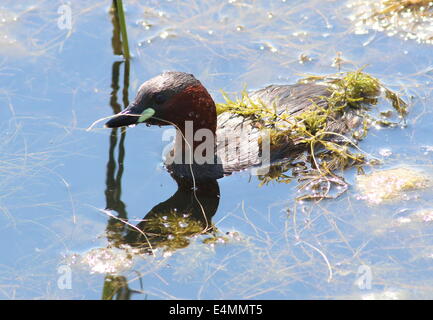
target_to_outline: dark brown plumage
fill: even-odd
[[[175,147],[168,156],[174,157],[178,155],[183,159],[183,163],[167,163],[167,168],[174,176],[182,178],[191,178],[191,169],[196,180],[211,179],[216,179],[233,172],[261,165],[261,152],[259,143],[260,129],[252,121],[241,116],[224,112],[217,117],[215,104],[212,98],[204,87],[193,75],[180,72],[166,72],[143,83],[133,103],[116,117],[106,123],[106,127],[113,128],[143,122],[154,125],[175,125],[179,131]],[[251,93],[250,98],[275,107],[278,114],[284,113],[295,116],[310,108],[313,100],[317,106],[326,107],[326,100],[323,96],[329,96],[330,92],[326,84],[311,84],[273,85]],[[199,164],[193,161],[192,165],[185,163],[191,154],[188,148],[180,143],[187,135],[186,121],[190,121],[193,125],[193,134],[197,133],[201,129],[207,129],[216,137],[213,146],[210,163]],[[286,142],[271,150],[271,161],[279,161],[290,158],[303,148],[288,136]],[[329,131],[344,133],[353,125],[356,117],[352,114],[343,114],[339,119],[330,119],[328,126]],[[140,115],[146,110],[152,110],[152,116],[141,121]],[[190,144],[194,152],[199,146],[201,142],[192,140]],[[226,150],[228,138],[236,142],[233,148]]]

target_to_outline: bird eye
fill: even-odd
[[[166,98],[163,94],[156,94],[154,100],[155,98],[155,102],[158,104],[161,104],[165,102]]]

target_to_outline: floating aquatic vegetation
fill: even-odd
[[[195,236],[206,234],[212,238],[215,238],[217,230],[213,225],[205,230],[201,221],[199,221],[188,215],[181,215],[175,211],[160,215],[143,220],[139,226],[142,232],[141,234],[147,234],[145,239],[138,234],[139,238],[134,239],[131,243],[131,245],[146,249],[150,246],[154,249],[159,247],[168,252],[187,247]],[[204,238],[203,242],[211,241],[210,239]]]
[[[367,175],[361,175],[357,176],[357,187],[361,193],[361,198],[373,204],[379,204],[386,200],[390,200],[403,197],[403,191],[408,191],[425,188],[431,183],[424,173],[419,171],[402,167],[404,168],[398,168],[387,170],[377,171]]]
[[[138,293],[142,293],[142,291],[133,290],[129,288],[129,284],[127,278],[123,276],[113,275],[106,275],[104,281],[104,285],[102,295],[102,300],[130,300],[132,294]]]
[[[135,249],[124,245],[120,248],[111,247],[107,248],[94,248],[82,254],[75,254],[69,257],[68,258],[70,264],[86,268],[92,273],[101,273],[118,274],[131,268],[133,264],[133,256],[137,253]]]
[[[202,233],[204,227],[197,221],[180,216],[174,214],[174,215],[161,216],[148,220],[144,231],[148,236],[150,241],[155,243],[153,238],[157,237],[159,240],[157,245],[166,247],[167,249],[174,250],[188,246],[190,241],[190,237]]]
[[[267,184],[272,181],[280,183],[290,183],[294,178],[294,177],[287,174],[288,170],[294,166],[291,163],[287,162],[285,163],[270,166],[269,171],[266,175],[259,175],[258,178],[261,182],[260,181],[260,186]]]
[[[366,34],[371,29],[383,32],[390,36],[398,35],[406,40],[411,39],[415,40],[419,42],[433,44],[433,1],[429,0],[383,0],[379,1],[373,0],[368,0],[357,1],[349,3],[349,7],[354,8],[354,14],[350,17],[355,26],[355,33],[360,34]]]
[[[223,92],[225,103],[217,103],[217,113],[229,112],[249,119],[259,128],[266,128],[270,130],[270,144],[271,150],[287,143],[288,138],[300,149],[309,152],[308,168],[298,174],[298,179],[304,183],[300,188],[311,192],[299,198],[304,199],[318,199],[329,197],[332,186],[336,186],[339,191],[334,197],[342,193],[348,188],[342,177],[335,176],[335,171],[355,165],[361,165],[367,162],[366,154],[359,149],[356,143],[364,138],[371,126],[378,126],[391,127],[399,125],[403,120],[407,112],[407,104],[395,93],[383,86],[378,79],[359,70],[355,71],[323,76],[309,76],[299,81],[303,83],[323,83],[328,85],[329,95],[311,98],[311,106],[302,112],[294,115],[278,112],[275,105],[267,105],[261,101],[257,101],[251,98],[245,89],[239,98],[232,99]],[[292,178],[285,174],[289,167],[273,166],[266,176],[259,176],[262,185],[271,181],[290,182]],[[381,96],[393,109],[384,111],[376,107],[376,116],[371,107],[377,105]],[[342,129],[338,123],[349,121],[349,125]],[[397,116],[394,122],[392,118],[394,112]]]

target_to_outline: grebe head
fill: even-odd
[[[209,94],[202,84],[191,74],[180,72],[165,72],[143,83],[140,87],[136,97],[132,103],[115,117],[108,121],[105,126],[109,128],[113,128],[142,123],[161,125],[169,125],[171,122],[181,129],[185,127],[185,121],[193,121],[194,129],[205,128],[211,129],[215,133],[216,125],[216,111],[214,102]]]

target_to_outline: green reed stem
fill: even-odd
[[[130,54],[129,50],[128,37],[127,35],[126,22],[123,7],[122,0],[114,0],[116,1],[116,5],[117,13],[119,21],[122,37],[123,54],[125,59],[128,60],[130,59]]]

